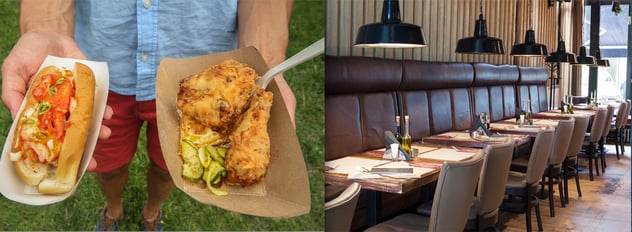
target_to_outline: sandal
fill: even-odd
[[[152,219],[141,219],[141,231],[164,231],[164,225],[162,213],[162,209],[161,211],[160,209],[159,214],[156,218]]]
[[[95,231],[117,231],[119,222],[121,221],[123,216],[116,218],[106,215],[107,207],[104,207],[98,221],[96,226]]]

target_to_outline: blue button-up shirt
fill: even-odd
[[[110,75],[110,90],[125,95],[136,95],[137,100],[142,101],[155,99],[155,78],[158,66],[163,57],[186,57],[202,55],[231,50],[237,48],[237,0],[139,0],[135,1],[125,0],[92,0],[80,0],[76,2],[75,38],[79,46],[90,60],[107,61]]]

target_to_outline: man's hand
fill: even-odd
[[[2,101],[9,110],[13,118],[15,118],[26,93],[28,85],[32,78],[36,73],[47,55],[51,55],[68,58],[82,59],[86,59],[85,55],[78,47],[73,38],[58,33],[50,32],[29,32],[22,35],[7,57],[2,65]],[[107,139],[111,134],[111,129],[102,124],[99,133],[99,139]],[[106,106],[105,112],[103,118],[106,120],[112,117],[113,112],[111,106]],[[93,158],[88,165],[88,171],[94,170],[98,164]]]
[[[9,110],[14,119],[23,100],[30,80],[35,75],[46,56],[51,55],[62,57],[82,59],[86,59],[84,54],[78,47],[73,38],[58,33],[46,32],[30,32],[22,35],[5,60],[2,66],[2,101]]]

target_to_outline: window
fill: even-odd
[[[624,13],[616,15],[612,12],[612,5],[602,5],[600,12],[600,20],[599,41],[601,54],[603,59],[608,59],[610,63],[610,67],[598,67],[597,96],[598,100],[613,99],[624,99],[626,95],[627,40],[628,36],[627,26],[628,20],[627,15],[629,4],[621,4]],[[591,16],[590,5],[585,6],[583,44],[590,52],[590,32]],[[582,65],[582,74],[581,95],[588,96],[588,85],[589,68]]]

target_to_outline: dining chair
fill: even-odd
[[[480,231],[491,227],[495,228],[498,222],[499,208],[504,198],[505,186],[507,182],[510,165],[514,150],[514,139],[509,136],[504,143],[500,144],[489,145],[485,148],[487,152],[483,166],[481,170],[476,192],[466,225],[466,228]]]
[[[601,139],[601,135],[606,122],[607,109],[598,109],[595,111],[595,115],[592,121],[591,129],[588,135],[584,139],[582,148],[584,149],[584,153],[580,153],[579,157],[588,159],[589,165],[589,177],[590,181],[594,181],[593,172],[593,161],[595,164],[595,171],[596,175],[599,175],[599,166],[596,164],[599,158],[598,149],[598,144]]]
[[[619,106],[614,124],[609,125],[609,131],[608,135],[613,135],[615,141],[615,145],[617,160],[621,159],[620,158],[620,149],[622,154],[624,149],[623,146],[624,146],[623,137],[623,129],[627,121],[627,116],[629,113],[629,103],[625,101],[622,101]]]
[[[405,213],[371,227],[365,230],[371,232],[398,231],[461,231],[464,229],[472,202],[476,186],[483,163],[483,157],[486,149],[477,152],[470,160],[455,162],[444,162],[441,169],[434,193],[431,216],[427,217],[412,213]]]
[[[354,182],[345,189],[340,195],[333,199],[325,203],[325,227],[326,231],[350,231],[351,227],[352,220],[356,209],[356,205],[360,194],[361,185],[355,182]]]
[[[509,136],[503,143],[488,145],[485,147],[486,153],[477,186],[477,190],[468,216],[467,222],[465,226],[466,230],[482,230],[490,228],[495,228],[498,221],[498,217],[499,207],[503,200],[510,164],[513,156],[514,146],[514,138]],[[417,209],[417,213],[426,216],[430,216],[433,202],[429,201],[420,205]]]
[[[602,129],[601,139],[600,139],[598,144],[600,145],[598,146],[599,152],[599,157],[601,161],[602,173],[605,173],[605,168],[607,167],[605,157],[605,145],[608,134],[610,130],[610,126],[614,115],[614,107],[608,104],[607,108],[607,112],[605,121],[604,126]]]
[[[547,164],[544,173],[542,177],[541,186],[540,198],[544,199],[548,197],[549,199],[550,216],[555,218],[555,212],[553,194],[553,183],[558,185],[560,200],[562,207],[565,207],[565,198],[563,190],[563,174],[562,169],[564,161],[567,155],[575,120],[572,116],[568,118],[559,121],[555,129],[553,147],[549,156]],[[529,157],[519,157],[511,162],[512,169],[522,172],[526,172],[528,169]],[[547,192],[544,187],[545,183],[547,187]]]
[[[568,178],[572,176],[575,178],[576,186],[579,197],[582,197],[579,179],[578,162],[577,156],[580,151],[581,150],[585,135],[588,128],[590,117],[586,115],[574,115],[575,123],[570,141],[567,154],[564,161],[562,170],[563,170],[564,201],[567,205],[569,203],[568,186]]]
[[[507,183],[505,189],[505,193],[508,197],[501,205],[501,210],[517,212],[525,212],[526,216],[526,223],[527,231],[532,231],[531,218],[531,208],[535,208],[536,218],[539,232],[543,230],[539,206],[539,198],[536,196],[540,186],[539,182],[544,173],[553,145],[554,137],[554,129],[548,127],[545,129],[541,129],[536,136],[530,155],[526,173],[510,171]]]
[[[571,118],[564,120],[560,120],[555,130],[554,140],[552,152],[550,155],[547,167],[545,169],[543,177],[542,185],[547,184],[550,213],[551,218],[555,216],[554,200],[553,195],[553,184],[557,183],[559,191],[561,206],[565,208],[565,198],[563,188],[562,166],[567,155],[572,134],[575,123],[575,119],[571,117]]]

